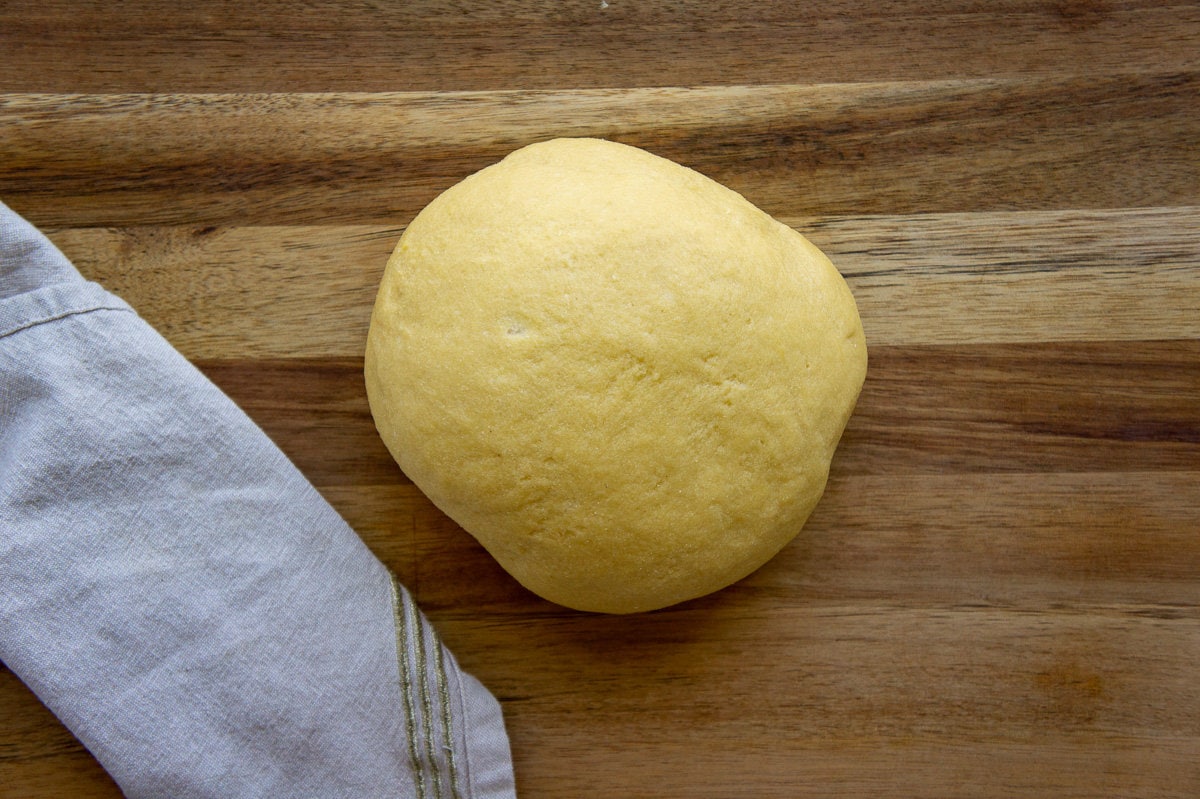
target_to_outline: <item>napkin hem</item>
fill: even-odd
[[[103,310],[134,313],[133,309],[126,303],[92,282],[55,284],[19,294],[0,300],[0,339],[40,325],[56,321],[70,316]]]

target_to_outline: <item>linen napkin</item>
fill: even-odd
[[[129,797],[394,797],[486,799],[515,796],[508,743],[498,702],[479,683],[460,669],[405,590],[258,427],[121,300],[83,278],[49,240],[0,202],[0,657],[91,751]]]

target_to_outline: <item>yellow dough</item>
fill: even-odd
[[[865,378],[867,346],[851,291],[829,260],[805,238],[702,174],[636,148],[596,139],[560,139],[527,146],[447,190],[413,220],[389,260],[376,301],[367,343],[365,377],[371,409],[383,440],[406,474],[437,506],[474,536],[520,583],[546,599],[580,610],[626,613],[659,608],[720,589],[757,569],[798,533],[824,491],[830,461]]]

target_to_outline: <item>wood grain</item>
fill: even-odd
[[[44,228],[86,275],[119,293],[250,414],[410,588],[458,657],[504,704],[521,797],[1198,797],[1200,788],[1200,5],[1108,0],[765,3],[639,1],[421,2],[108,3],[15,0],[0,7],[0,198]],[[849,279],[867,327],[871,367],[820,505],[792,545],[730,589],[656,613],[614,618],[569,612],[528,594],[400,472],[375,433],[362,386],[362,348],[382,264],[412,216],[441,190],[522,144],[559,135],[598,135],[646,147],[718,178],[819,244]],[[15,676],[0,666],[0,797],[116,797],[117,786]]]
[[[1200,72],[1082,78],[993,79],[860,84],[382,94],[230,94],[82,95],[13,94],[0,99],[0,192],[39,225],[257,224],[402,223],[444,189],[524,143],[559,136],[600,136],[646,148],[709,174],[776,216],[1200,205],[1200,169],[1193,154],[1200,135]],[[49,146],[58,154],[52,162],[43,156]]]
[[[775,216],[997,210],[1110,208],[1200,204],[1200,172],[1193,157],[1200,130],[1200,72],[1117,77],[948,80],[944,82],[816,85],[724,86],[720,88],[325,95],[9,95],[0,104],[0,192],[42,226],[255,223],[406,222],[439,192],[525,143],[558,136],[598,136],[654,150],[720,180]],[[53,164],[40,156],[50,141],[62,148]]]
[[[750,577],[718,594],[666,611],[700,623],[709,613],[747,611],[751,616],[770,615],[777,606],[812,612],[832,606],[868,614],[917,608],[967,614],[975,610],[1035,617],[1044,612],[1125,614],[1133,618],[1198,619],[1194,577],[1200,561],[1193,522],[1200,507],[1198,471],[1173,473],[1063,474],[834,476],[819,509],[799,537],[777,557]],[[423,606],[441,622],[476,619],[482,609],[492,613],[494,623],[505,624],[514,617],[543,619],[561,616],[551,604],[534,599],[503,573],[476,542],[445,518],[413,487],[360,487],[322,489],[336,507],[353,509],[364,497],[378,495],[409,504],[415,524],[410,560],[390,563],[417,589]],[[571,624],[619,631],[623,622],[573,617]],[[369,544],[408,532],[393,530],[364,534]],[[643,623],[640,618],[623,620],[634,642]],[[878,521],[878,507],[891,511],[884,522]],[[897,640],[885,646],[900,649],[911,644]],[[869,657],[891,657],[883,648]],[[475,669],[490,669],[483,658]],[[480,651],[478,644],[458,648]]]
[[[207,2],[188,9],[163,0],[81,6],[68,0],[6,2],[0,47],[14,56],[0,75],[0,90],[70,92],[152,91],[368,91],[527,88],[587,88],[841,82],[1192,69],[1200,62],[1195,45],[1200,32],[1200,12],[1195,3],[1113,2],[1109,0],[1007,1],[997,2],[892,0],[868,5],[845,0],[819,3],[638,0],[594,1],[386,2]]]
[[[1164,472],[1200,469],[1200,427],[1196,407],[1200,391],[1200,341],[1187,341],[969,346],[874,347],[863,393],[840,446],[832,474],[997,473]],[[244,408],[317,486],[391,484],[406,481],[375,432],[363,388],[362,359],[199,361],[206,374]]]
[[[808,236],[834,260],[853,288],[871,346],[888,345],[1200,338],[1200,207],[1161,209],[976,213],[854,217],[780,217]],[[75,228],[50,230],[51,237],[85,273],[129,301],[189,358],[256,357],[361,357],[378,279],[402,227],[333,226],[215,227],[153,226],[113,229]]]

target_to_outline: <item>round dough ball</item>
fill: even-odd
[[[364,368],[371,410],[383,439],[403,470],[436,505],[471,534],[522,584],[546,599],[580,610],[625,613],[655,609],[718,590],[757,569],[796,535],[823,493],[832,455],[860,391],[867,365],[863,330],[851,293],[831,262],[804,237],[697,172],[633,147],[595,139],[560,139],[527,146],[447,190],[412,220],[387,265],[372,317]]]

